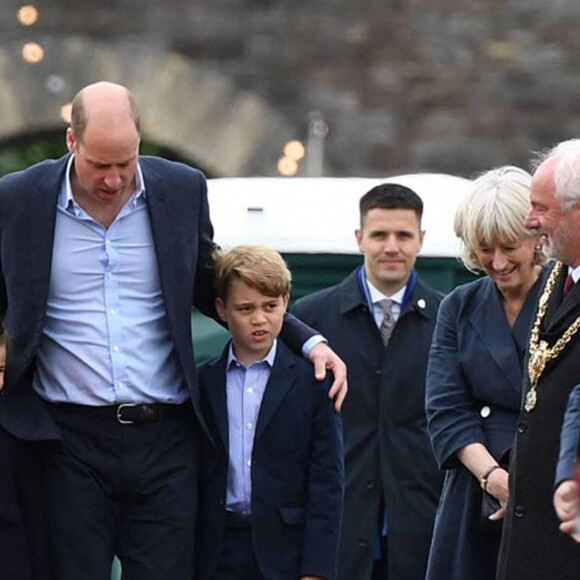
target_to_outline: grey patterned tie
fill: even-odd
[[[387,346],[393,330],[395,323],[395,321],[392,310],[392,306],[393,302],[389,299],[381,299],[378,303],[383,310],[384,314],[383,320],[379,328],[382,340],[383,340],[384,346]]]

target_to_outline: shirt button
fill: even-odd
[[[483,406],[480,411],[480,414],[482,418],[487,418],[491,414],[491,410],[489,406],[485,405],[487,406]]]
[[[115,315],[116,313],[116,311],[113,307],[111,310],[110,308],[110,313],[111,315]]]
[[[247,393],[253,393],[253,389],[254,388],[251,387],[247,388]]]
[[[246,465],[248,466],[246,467],[251,467],[252,463],[252,461],[251,460],[247,460]]]
[[[108,273],[106,275],[108,279],[111,279],[113,276],[114,275],[110,272],[106,272]]]
[[[114,346],[113,349],[114,352],[119,352],[120,348],[119,350],[119,346]]]
[[[251,430],[253,427],[252,423],[247,423],[246,428],[247,430]]]
[[[514,510],[514,515],[519,518],[520,518],[524,517],[526,512],[523,506],[516,506]]]

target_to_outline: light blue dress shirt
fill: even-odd
[[[242,514],[251,514],[251,478],[252,454],[255,430],[262,400],[275,358],[277,342],[275,340],[266,358],[254,363],[248,368],[235,358],[231,344],[226,367],[226,391],[227,399],[229,460],[227,480],[226,505],[227,510]]]
[[[70,183],[71,156],[58,200],[50,284],[45,323],[38,353],[37,369],[33,383],[36,391],[44,400],[98,406],[125,403],[181,403],[187,399],[188,394],[179,366],[167,323],[153,239],[146,201],[146,186],[139,166],[136,175],[136,190],[121,210],[109,228],[105,228],[85,212],[74,200]]]

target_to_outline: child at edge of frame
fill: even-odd
[[[290,294],[291,275],[281,255],[266,246],[242,245],[227,251],[217,250],[214,259],[217,311],[233,336],[220,356],[202,365],[199,371],[201,406],[213,443],[207,442],[202,450],[196,542],[196,577],[200,580],[245,580],[249,579],[334,580],[336,576],[344,484],[343,446],[341,421],[328,397],[329,380],[316,381],[309,361],[293,353],[279,337]]]
[[[43,507],[43,484],[39,453],[34,442],[24,441],[16,437],[0,424],[0,579],[5,580],[52,580],[53,576],[50,567]],[[4,376],[9,347],[9,334],[0,318],[0,396],[4,389]]]

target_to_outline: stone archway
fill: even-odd
[[[49,38],[42,41],[45,57],[38,65],[24,63],[12,45],[0,48],[0,140],[66,126],[60,118],[60,110],[82,86],[100,80],[108,80],[126,85],[131,89],[140,105],[144,138],[175,151],[182,157],[196,161],[218,176],[272,175],[276,174],[276,162],[286,141],[295,135],[281,116],[264,100],[252,92],[241,90],[219,71],[195,63],[177,54],[138,43],[102,43],[74,37],[63,40]]]

